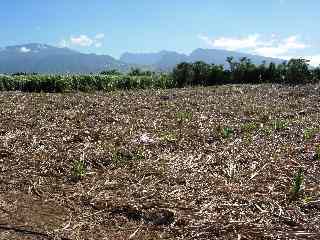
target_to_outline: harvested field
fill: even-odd
[[[317,147],[320,142],[319,120],[320,90],[316,85],[294,87],[275,85],[234,85],[205,88],[194,88],[163,90],[129,91],[90,94],[82,93],[49,94],[39,93],[1,92],[0,98],[0,239],[207,239],[320,239],[320,151]],[[300,190],[294,194],[292,190],[294,175],[302,168],[304,180]]]

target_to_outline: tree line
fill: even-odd
[[[290,84],[304,84],[320,82],[320,66],[316,68],[311,68],[308,60],[302,59],[292,59],[281,64],[269,63],[264,62],[259,65],[253,64],[251,60],[247,58],[242,58],[236,61],[232,56],[226,59],[229,65],[228,69],[221,65],[209,64],[199,61],[193,63],[183,62],[179,64],[169,73],[145,71],[138,69],[133,69],[128,73],[122,73],[116,70],[109,70],[94,74],[80,75],[75,74],[53,75],[46,75],[34,73],[17,73],[10,75],[0,75],[0,91],[16,91],[39,92],[56,92],[79,91],[107,91],[137,89],[161,88],[161,89],[190,86],[207,86],[225,84],[254,84],[267,83]]]
[[[249,58],[244,57],[236,61],[233,57],[229,57],[225,60],[229,63],[229,68],[225,68],[222,65],[208,64],[202,61],[198,61],[193,63],[183,62],[177,65],[172,72],[172,77],[177,86],[178,87],[198,85],[202,85],[206,86],[222,84],[251,84],[268,83],[291,84],[303,84],[319,82],[320,80],[320,66],[316,68],[311,68],[309,64],[309,60],[303,59],[302,58],[285,61],[281,64],[269,63],[263,62],[259,65],[253,64]]]

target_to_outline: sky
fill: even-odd
[[[62,47],[67,47],[87,53],[107,54],[117,58],[124,52],[156,52],[162,50],[170,50],[188,54],[198,48],[213,48],[230,50],[261,55],[288,59],[294,57],[302,57],[310,59],[313,65],[320,65],[320,32],[318,28],[320,21],[320,0],[314,0],[151,0],[36,0],[1,0],[0,7],[0,47],[30,43],[42,43]]]

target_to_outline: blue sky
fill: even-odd
[[[205,0],[89,0],[2,0],[0,4],[1,11],[0,18],[0,47],[35,42],[51,44],[57,46],[66,46],[84,52],[92,52],[100,54],[109,54],[118,58],[124,51],[137,52],[153,52],[165,49],[188,53],[197,48],[216,48],[233,50],[275,57],[308,57],[316,64],[320,63],[320,32],[318,28],[320,21],[320,0],[314,0]]]

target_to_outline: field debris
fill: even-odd
[[[318,158],[320,90],[316,85],[296,86],[264,85],[232,85],[161,90],[119,91],[108,93],[38,93],[0,92],[0,239],[191,239],[317,239],[320,235],[320,162]],[[295,197],[290,196],[294,185]]]

